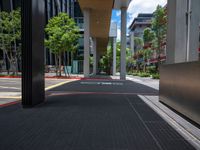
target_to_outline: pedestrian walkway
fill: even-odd
[[[74,150],[155,150],[194,150],[193,146],[188,143],[183,137],[145,103],[138,95],[146,95],[157,96],[159,91],[138,83],[129,81],[111,80],[81,80],[68,83],[50,90],[47,92],[48,96],[46,102],[34,108],[28,109],[22,109],[20,104],[2,108],[0,110],[0,142],[1,140],[0,149],[7,150],[19,150],[23,149],[36,150],[53,150],[57,149]]]

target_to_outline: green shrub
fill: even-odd
[[[134,74],[130,71],[126,74],[130,75]]]
[[[156,66],[148,66],[147,68],[147,72],[151,74],[156,74],[157,73]]]
[[[160,75],[158,74],[153,74],[152,77],[154,79],[160,79]]]
[[[138,74],[138,76],[143,77],[150,77],[150,74],[148,73],[142,72]]]
[[[135,72],[131,74],[134,76],[138,76],[138,73]]]

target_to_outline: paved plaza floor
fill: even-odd
[[[48,90],[45,103],[33,108],[27,109],[23,109],[20,104],[17,104],[6,107],[0,108],[0,142],[1,140],[0,149],[5,150],[37,150],[53,150],[57,149],[62,150],[132,150],[194,150],[195,148],[185,138],[150,107],[144,101],[141,97],[154,97],[158,96],[158,90],[155,88],[141,84],[139,82],[115,80],[102,80],[79,80],[64,84],[60,86]]]

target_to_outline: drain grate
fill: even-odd
[[[114,86],[112,85],[117,86],[121,86],[125,85],[121,82],[80,82],[80,84],[85,85],[103,85]]]

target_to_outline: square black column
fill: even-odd
[[[44,81],[44,36],[45,14],[45,0],[22,0],[22,55],[22,105],[25,107],[32,107],[43,102],[45,100]]]

